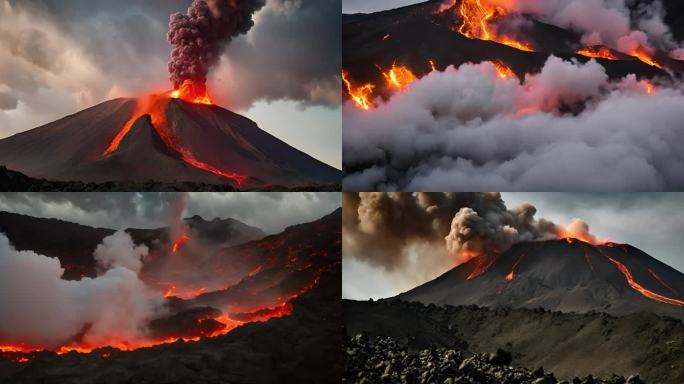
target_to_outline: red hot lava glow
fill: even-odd
[[[175,240],[172,246],[172,253],[176,253],[185,243],[191,239],[187,234],[183,233]]]
[[[167,148],[179,155],[182,161],[192,166],[225,178],[231,180],[240,185],[250,177],[231,172],[222,170],[196,159],[194,154],[187,148],[175,137],[170,129],[166,111],[167,98],[169,94],[163,95],[152,95],[136,100],[136,108],[133,115],[112,140],[110,144],[103,152],[101,156],[108,156],[117,152],[122,141],[130,131],[137,120],[146,115],[149,115],[152,125]]]
[[[192,103],[198,104],[213,105],[213,101],[209,95],[205,84],[197,83],[190,80],[186,80],[179,89],[172,91],[171,96],[173,98],[180,99],[187,102]]]

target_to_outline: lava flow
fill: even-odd
[[[240,186],[248,177],[237,173],[224,171],[196,159],[193,153],[179,142],[170,129],[166,113],[166,108],[169,94],[162,95],[152,95],[136,100],[136,108],[133,115],[117,134],[102,155],[103,156],[113,155],[119,148],[122,141],[131,130],[136,121],[146,115],[150,116],[151,124],[167,148],[178,155],[182,161],[192,166],[225,178],[233,181]],[[185,88],[190,91],[186,95],[198,95],[192,93],[197,87],[189,86]],[[171,93],[179,92],[178,90]]]
[[[663,69],[662,65],[661,65],[657,62],[655,60],[646,50],[641,47],[639,47],[639,48],[629,53],[630,55],[651,66],[652,66],[656,67],[660,69]]]
[[[608,259],[615,264],[620,271],[625,277],[629,286],[644,296],[651,299],[673,305],[684,306],[684,300],[681,300],[661,295],[646,288],[636,281],[627,266],[603,252],[599,247],[595,247],[599,252]],[[613,246],[613,244],[606,244],[609,246]]]
[[[190,238],[187,234],[183,233],[175,240],[172,246],[172,253],[176,253],[186,242],[190,240]]]
[[[397,66],[396,64],[392,64],[392,66],[389,70],[385,71],[381,71],[387,82],[390,87],[398,89],[404,89],[417,79],[413,72],[409,68],[405,66]]]
[[[348,93],[350,97],[358,107],[364,110],[368,110],[374,106],[372,99],[374,85],[369,83],[364,85],[360,87],[354,87],[349,79],[346,71],[342,71],[342,78],[345,85]]]
[[[503,79],[516,76],[512,69],[506,65],[502,62],[498,61],[493,61],[492,64],[495,68],[499,77]]]
[[[473,39],[492,41],[520,50],[530,52],[534,51],[529,44],[519,41],[512,37],[504,35],[498,35],[495,31],[489,24],[493,20],[506,16],[508,12],[504,7],[498,6],[493,6],[485,0],[462,0],[456,11],[462,23],[455,30],[467,37]]]
[[[524,257],[526,255],[524,254],[525,253],[521,254],[513,265],[511,270],[507,276],[506,274],[505,280],[507,281],[511,281],[513,280],[515,275],[515,271],[517,267]]]
[[[593,58],[601,58],[614,61],[619,60],[619,59],[609,48],[605,47],[599,47],[601,48],[593,47],[589,47],[578,51],[576,53],[583,56]]]

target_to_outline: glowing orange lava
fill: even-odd
[[[413,73],[408,67],[404,66],[397,66],[396,64],[392,64],[392,66],[389,70],[381,72],[382,73],[390,87],[398,89],[404,89],[417,79]]]
[[[656,62],[654,58],[644,49],[641,47],[629,53],[630,55],[651,66],[658,67],[656,68],[663,69],[662,65]]]
[[[582,50],[577,51],[576,53],[586,57],[595,58],[601,58],[615,61],[620,59],[608,48],[606,47],[597,48],[595,47],[589,47]]]
[[[493,6],[485,0],[462,0],[460,5],[457,10],[461,20],[462,24],[458,27],[457,31],[467,37],[473,39],[477,39],[497,42],[522,51],[532,52],[533,50],[529,44],[517,40],[509,36],[501,35],[500,37],[488,24],[497,18],[505,16],[509,13],[504,7],[498,6]]]
[[[183,233],[175,240],[172,246],[172,253],[176,253],[185,243],[191,239],[187,234]]]
[[[436,65],[433,60],[429,60],[428,62],[430,66],[431,70],[431,72],[439,71],[438,70],[438,68],[437,70]]]
[[[190,80],[186,80],[181,86],[180,88],[171,92],[171,97],[174,98],[183,100],[187,102],[198,104],[213,105],[213,101],[209,95],[205,84],[197,83]]]
[[[493,264],[498,255],[491,257],[484,255],[475,257],[478,259],[478,263],[473,271],[469,275],[466,280],[470,280],[478,276],[487,271],[489,267]]]
[[[675,290],[669,285],[658,275],[652,270],[650,269],[648,269],[649,273],[663,286],[673,293],[677,294],[676,290]]]
[[[684,301],[664,296],[647,289],[637,282],[627,267],[623,264],[617,260],[611,257],[604,252],[599,248],[597,248],[602,255],[603,255],[616,265],[620,271],[625,277],[629,286],[644,296],[648,298],[668,304],[680,306],[684,306]]]
[[[142,98],[136,100],[136,108],[132,117],[117,134],[102,155],[103,156],[111,155],[117,151],[123,139],[130,131],[135,122],[144,115],[149,115],[152,125],[168,149],[178,154],[182,161],[194,167],[234,181],[236,184],[241,185],[249,177],[232,172],[221,170],[209,164],[197,160],[192,152],[178,141],[170,131],[166,114],[167,95],[152,95]]]
[[[514,72],[511,70],[512,69],[503,63],[504,62],[498,61],[492,61],[491,63],[495,68],[499,77],[503,79],[516,76]]]
[[[517,267],[522,260],[525,255],[526,254],[521,254],[516,261],[512,267],[511,271],[510,272],[507,276],[506,274],[505,280],[510,281],[512,281],[515,275],[515,271]]]
[[[387,34],[383,36],[382,40],[384,41],[390,38],[390,34]]]
[[[350,97],[354,102],[359,109],[368,110],[374,106],[372,99],[374,85],[369,83],[364,85],[360,87],[354,87],[349,79],[346,71],[342,71],[342,77],[343,81],[346,87],[347,92]]]
[[[640,83],[645,87],[647,94],[651,95],[652,94],[655,92],[655,87],[650,81],[643,79]]]

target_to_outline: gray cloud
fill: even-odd
[[[372,1],[364,0],[342,0],[342,8],[344,13],[368,13],[390,9],[394,9],[403,6],[423,2],[423,0],[376,0]]]
[[[178,194],[168,193],[0,193],[0,210],[41,217],[56,218],[91,226],[118,229],[134,227],[139,228],[154,228],[168,225],[170,212],[176,204]],[[269,233],[276,233],[291,225],[312,221],[330,213],[341,205],[340,193],[192,193],[187,196],[186,208],[183,212],[184,218],[198,214],[208,221],[217,218],[233,218],[258,227]]]

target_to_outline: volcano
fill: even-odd
[[[642,311],[684,319],[684,275],[631,245],[610,243],[595,245],[576,239],[562,239],[539,242],[518,243],[500,255],[482,255],[456,267],[433,280],[399,295],[399,299],[426,303],[460,305],[474,304],[488,307],[541,308],[565,312],[584,312],[595,311],[621,315]]]
[[[551,54],[566,60],[575,59],[583,63],[589,61],[592,57],[602,65],[611,79],[619,79],[629,74],[635,74],[641,78],[668,77],[667,68],[676,72],[684,71],[684,62],[671,59],[666,52],[658,52],[651,58],[646,58],[637,52],[632,55],[617,52],[603,46],[589,47],[581,45],[581,34],[543,22],[530,15],[518,15],[523,21],[506,36],[496,38],[481,30],[481,24],[475,22],[475,26],[467,29],[459,9],[464,0],[452,1],[433,0],[400,8],[368,14],[357,14],[343,15],[343,66],[346,77],[355,87],[364,84],[373,86],[365,93],[382,96],[386,100],[397,90],[387,78],[388,69],[396,65],[406,66],[418,79],[435,70],[442,71],[450,65],[457,67],[468,62],[477,63],[487,61],[503,64],[521,78],[526,74],[539,72]],[[679,6],[670,1],[666,6],[669,14],[676,15]],[[589,51],[611,52],[611,58],[585,53]],[[348,89],[346,97],[353,99],[358,92]],[[675,32],[679,31],[675,19],[671,18]]]
[[[122,98],[108,101],[41,127],[0,140],[0,164],[30,177],[55,181],[75,181],[91,183],[124,182],[195,182],[216,185],[227,184],[239,189],[267,189],[274,186],[291,188],[325,184],[339,184],[341,172],[290,146],[260,129],[253,121],[215,105],[187,102],[165,94],[136,99]]]

